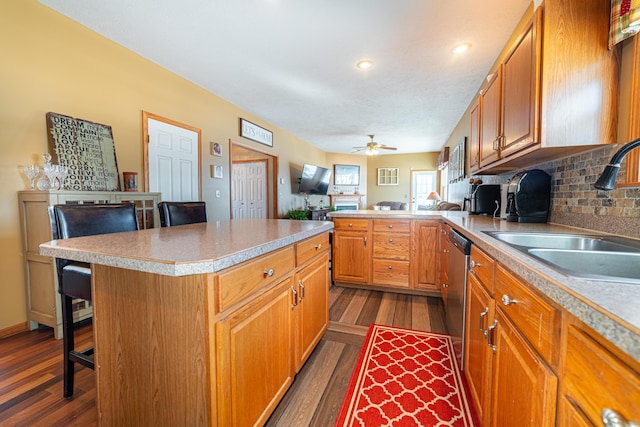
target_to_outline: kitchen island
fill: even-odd
[[[264,423],[292,382],[295,375],[325,332],[328,324],[328,235],[333,226],[332,222],[276,220],[231,220],[55,241],[41,245],[41,254],[91,263],[96,367],[97,404],[100,426],[154,425],[248,425]]]

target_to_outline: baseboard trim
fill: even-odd
[[[18,333],[27,331],[28,329],[28,322],[22,322],[22,323],[15,325],[2,329],[0,329],[0,339],[5,338]]]

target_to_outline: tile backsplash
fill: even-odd
[[[586,229],[640,238],[640,187],[626,187],[605,191],[595,189],[593,185],[608,162],[619,146],[605,146],[574,155],[532,166],[526,169],[541,169],[550,174],[552,178],[551,212],[549,222]],[[462,203],[456,200],[466,196],[468,183],[453,184],[450,193],[451,200],[457,203]],[[486,183],[506,183],[517,171],[494,176],[473,176],[481,179]],[[623,162],[618,175],[618,182],[624,179],[627,162]]]

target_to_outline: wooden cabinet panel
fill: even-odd
[[[475,104],[471,107],[470,116],[469,153],[469,158],[468,162],[469,166],[469,171],[472,173],[477,171],[480,167],[479,158],[480,160],[481,134],[481,97],[479,97]]]
[[[305,240],[296,244],[296,266],[300,266],[309,260],[329,249],[329,233],[324,233]]]
[[[493,340],[496,348],[492,379],[493,399],[489,426],[527,426],[536,427],[555,426],[557,391],[557,377],[520,335],[514,325],[501,313],[500,309],[496,309],[497,326],[493,332]]]
[[[293,365],[292,320],[293,311],[291,307],[293,280],[290,276],[265,295],[253,301],[216,324],[217,347],[218,399],[218,425],[231,426],[242,426],[263,425],[292,382],[294,375]]]
[[[414,221],[412,231],[412,255],[411,264],[412,284],[414,288],[438,291],[440,290],[439,280],[438,261],[438,246],[439,222],[435,221]]]
[[[361,283],[369,283],[371,264],[371,246],[369,237],[369,233],[355,231],[351,232],[338,230],[334,230],[334,236],[332,262],[332,272],[334,281],[343,281]]]
[[[470,393],[482,425],[488,425],[491,400],[490,394],[491,388],[491,366],[493,354],[486,341],[486,331],[490,325],[489,321],[494,318],[494,300],[490,297],[474,275],[468,274],[466,323],[465,327],[466,347],[464,366]]]
[[[568,328],[566,351],[562,381],[562,394],[564,399],[572,403],[595,425],[602,425],[602,411],[606,408],[617,412],[626,421],[640,422],[640,372],[628,365],[595,340],[586,332],[571,324]],[[567,419],[559,419],[560,425],[569,425]],[[563,417],[570,416],[565,407],[561,413]]]
[[[500,66],[493,74],[487,85],[481,94],[482,100],[481,128],[480,147],[480,167],[484,167],[494,162],[499,159],[499,145],[501,133],[501,115],[502,67]]]
[[[218,276],[218,293],[217,297],[218,301],[217,312],[223,311],[251,295],[260,289],[264,288],[274,281],[290,271],[294,268],[294,249],[292,245],[223,271]]]
[[[497,266],[495,277],[495,292],[496,302],[507,316],[511,319],[518,329],[543,358],[548,363],[553,365],[557,364],[559,354],[558,347],[553,344],[560,341],[560,312],[533,292],[508,272],[502,266]]]
[[[369,219],[337,218],[334,218],[334,228],[338,230],[369,231]]]
[[[449,279],[448,278],[449,254],[452,249],[449,240],[449,234],[451,227],[446,224],[441,224],[438,243],[439,247],[439,270],[440,278],[439,282],[441,290],[441,293],[445,308],[447,308],[447,299],[448,295],[447,291]]]
[[[394,286],[405,287],[409,287],[409,269],[410,265],[408,261],[399,261],[383,259],[374,259],[372,270],[374,284]]]
[[[474,244],[471,248],[470,261],[470,272],[475,275],[487,290],[492,297],[494,293],[494,277],[495,263],[493,259],[488,256]]]
[[[373,219],[373,232],[388,232],[409,233],[411,230],[411,220],[385,219]]]
[[[410,254],[410,244],[411,238],[409,234],[378,233],[374,233],[373,238],[373,258],[379,258],[408,261]]]
[[[503,88],[501,110],[502,122],[500,156],[505,157],[532,144],[538,142],[537,125],[539,104],[537,95],[539,74],[539,63],[536,58],[538,51],[537,46],[540,42],[537,36],[541,23],[541,14],[537,13],[534,18],[537,24],[532,20],[503,62],[502,73],[502,84]]]
[[[295,370],[298,372],[324,334],[327,329],[329,320],[328,315],[328,306],[329,302],[328,293],[329,287],[328,264],[328,251],[324,255],[301,270],[296,277],[295,284],[297,291],[298,302],[294,310],[296,343],[295,354]]]

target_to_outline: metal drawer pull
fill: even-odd
[[[391,239],[388,239],[389,244],[390,243],[393,243],[393,239],[389,238]]]
[[[303,284],[302,280],[299,280],[300,293],[300,297],[299,300],[301,301],[304,299],[305,295],[305,288]]]
[[[322,248],[322,244],[317,244],[315,248],[318,250]]]
[[[601,413],[602,420],[605,427],[638,427],[637,423],[633,421],[627,421],[621,414],[614,410],[608,408],[604,408]]]
[[[486,317],[489,312],[489,307],[485,307],[485,309],[482,313],[481,311],[479,318],[480,323],[479,327],[481,332],[482,331],[484,336],[488,335],[487,334],[487,330],[483,328],[484,324],[484,321],[485,315]]]
[[[392,270],[392,266],[390,264],[388,267],[389,270]]]
[[[478,263],[473,260],[471,260],[470,263],[470,268],[478,267],[482,265],[483,264]]]
[[[487,342],[488,346],[492,349],[493,353],[495,353],[497,348],[495,344],[493,342],[493,332],[495,328],[496,328],[498,324],[498,320],[494,320],[494,321],[493,325],[488,328],[486,336],[487,336]]]
[[[265,276],[270,277],[272,277],[274,274],[274,269],[268,269],[263,272]]]
[[[291,288],[293,297],[293,302],[291,306],[291,310],[292,308],[293,310],[298,303],[297,292],[292,284]]]
[[[353,224],[351,223],[348,224],[349,227],[353,227]]]
[[[509,296],[505,294],[505,295],[502,296],[501,300],[503,304],[503,305],[507,306],[511,304],[515,304],[519,302],[518,300],[510,298]]]

